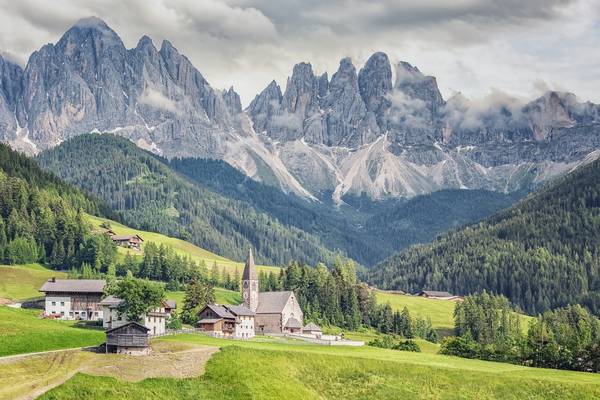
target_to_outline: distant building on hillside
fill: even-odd
[[[149,335],[160,335],[166,333],[166,323],[176,305],[174,301],[170,300],[163,300],[160,306],[152,310],[142,317],[143,324],[149,331]],[[114,296],[109,296],[100,302],[103,310],[103,327],[108,330],[131,323],[125,315],[119,315],[118,310],[118,306],[124,301]]]
[[[207,304],[199,313],[198,327],[204,332],[217,337],[228,337],[238,339],[249,339],[255,337],[255,313],[243,306]]]
[[[128,322],[124,324],[107,330],[105,348],[106,352],[133,355],[147,355],[150,353],[149,342],[149,329],[143,325],[136,322]]]
[[[452,300],[461,298],[461,296],[457,296],[445,291],[422,291],[418,293],[418,296],[433,299]]]
[[[303,313],[293,291],[259,292],[259,286],[258,277],[251,249],[249,251],[242,278],[243,305],[255,313],[256,333],[300,333],[303,326]]]
[[[106,281],[102,280],[72,279],[60,279],[52,278],[43,284],[39,291],[45,293],[45,316],[69,320],[102,320],[103,316],[102,311],[101,301]]]
[[[115,244],[119,246],[133,249],[137,250],[141,250],[141,244],[143,243],[143,239],[138,234],[132,235],[121,235],[123,236],[113,234],[110,237]]]

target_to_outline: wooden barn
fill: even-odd
[[[149,341],[149,329],[143,325],[136,322],[128,322],[126,324],[106,331],[106,352],[133,355],[146,355],[150,354]]]

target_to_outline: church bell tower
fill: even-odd
[[[252,311],[255,312],[258,306],[259,283],[253,258],[252,250],[250,248],[242,277],[242,285],[243,305]]]

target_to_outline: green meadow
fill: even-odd
[[[110,378],[78,374],[62,385],[46,393],[41,399],[117,399],[128,398],[179,399],[450,399],[592,399],[600,397],[600,375],[541,369],[422,353],[414,353],[366,347],[358,348],[312,345],[301,342],[261,339],[244,342],[214,339],[199,335],[182,335],[174,337],[167,337],[159,340],[178,341],[220,347],[221,351],[215,354],[207,363],[204,375],[186,379],[154,378],[135,383],[125,382]]]
[[[94,216],[88,215],[88,219],[94,228],[99,229],[101,224],[105,222],[110,223],[112,230],[118,235],[131,235],[136,234],[140,235],[145,242],[152,242],[171,246],[179,255],[188,256],[193,260],[199,263],[204,262],[209,270],[215,262],[220,269],[225,269],[232,273],[237,269],[241,275],[244,265],[244,263],[236,262],[201,248],[186,241],[161,234],[153,232],[145,231],[134,229],[111,220]],[[122,257],[128,252],[135,256],[140,256],[144,253],[142,244],[142,253],[124,248],[119,248],[119,253]],[[266,272],[273,271],[279,274],[279,267],[258,265],[257,270]]]
[[[444,335],[450,335],[454,329],[454,310],[456,301],[432,299],[417,296],[407,295],[377,290],[376,295],[378,303],[389,303],[394,310],[401,310],[405,307],[407,307],[412,316],[417,316],[431,320],[432,326]],[[523,329],[527,329],[529,321],[533,319],[533,317],[521,314],[521,325]]]
[[[38,290],[46,280],[52,277],[63,278],[67,275],[62,272],[50,270],[38,264],[29,264],[25,265],[16,265],[12,266],[0,265],[0,298],[8,299],[16,301],[43,296]]]
[[[6,306],[0,306],[0,356],[44,351],[98,345],[104,341],[104,331],[76,326],[75,321],[60,321],[43,319],[39,318],[41,311],[37,310],[14,309]]]

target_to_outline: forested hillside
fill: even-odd
[[[124,223],[135,228],[159,232],[187,240],[218,254],[242,261],[249,246],[254,247],[258,262],[282,264],[294,259],[313,262],[332,259],[332,252],[326,249],[318,239],[294,227],[286,227],[273,218],[243,202],[229,199],[185,178],[171,170],[164,160],[137,147],[127,139],[112,135],[100,135],[91,134],[76,137],[40,155],[38,159],[42,166],[87,192],[103,199],[112,207]]]
[[[332,204],[306,201],[291,194],[286,194],[277,188],[260,183],[249,178],[223,161],[217,160],[187,158],[170,160],[169,166],[193,180],[229,198],[241,200],[270,215],[285,225],[292,226],[319,237],[326,246],[333,249],[342,249],[352,258],[365,265],[373,265],[388,256],[413,244],[429,242],[441,233],[481,219],[500,209],[510,206],[520,197],[521,193],[504,194],[480,190],[445,190],[407,200],[374,201],[366,197],[348,197],[343,199],[349,203],[337,207]]]
[[[600,161],[596,161],[541,189],[513,207],[479,223],[445,235],[431,244],[413,247],[391,257],[372,270],[367,277],[369,282],[382,288],[397,289],[414,292],[424,289],[448,290],[457,294],[477,293],[483,290],[504,295],[527,312],[535,313],[574,303],[581,303],[596,313],[600,313]]]
[[[89,233],[90,228],[84,217],[84,210],[90,213],[107,215],[106,206],[100,201],[85,195],[75,188],[62,182],[53,175],[41,170],[35,162],[12,150],[6,145],[0,143],[0,263],[16,264],[42,262],[61,269],[79,265],[87,260],[90,251],[98,248],[105,237],[92,237]]]

